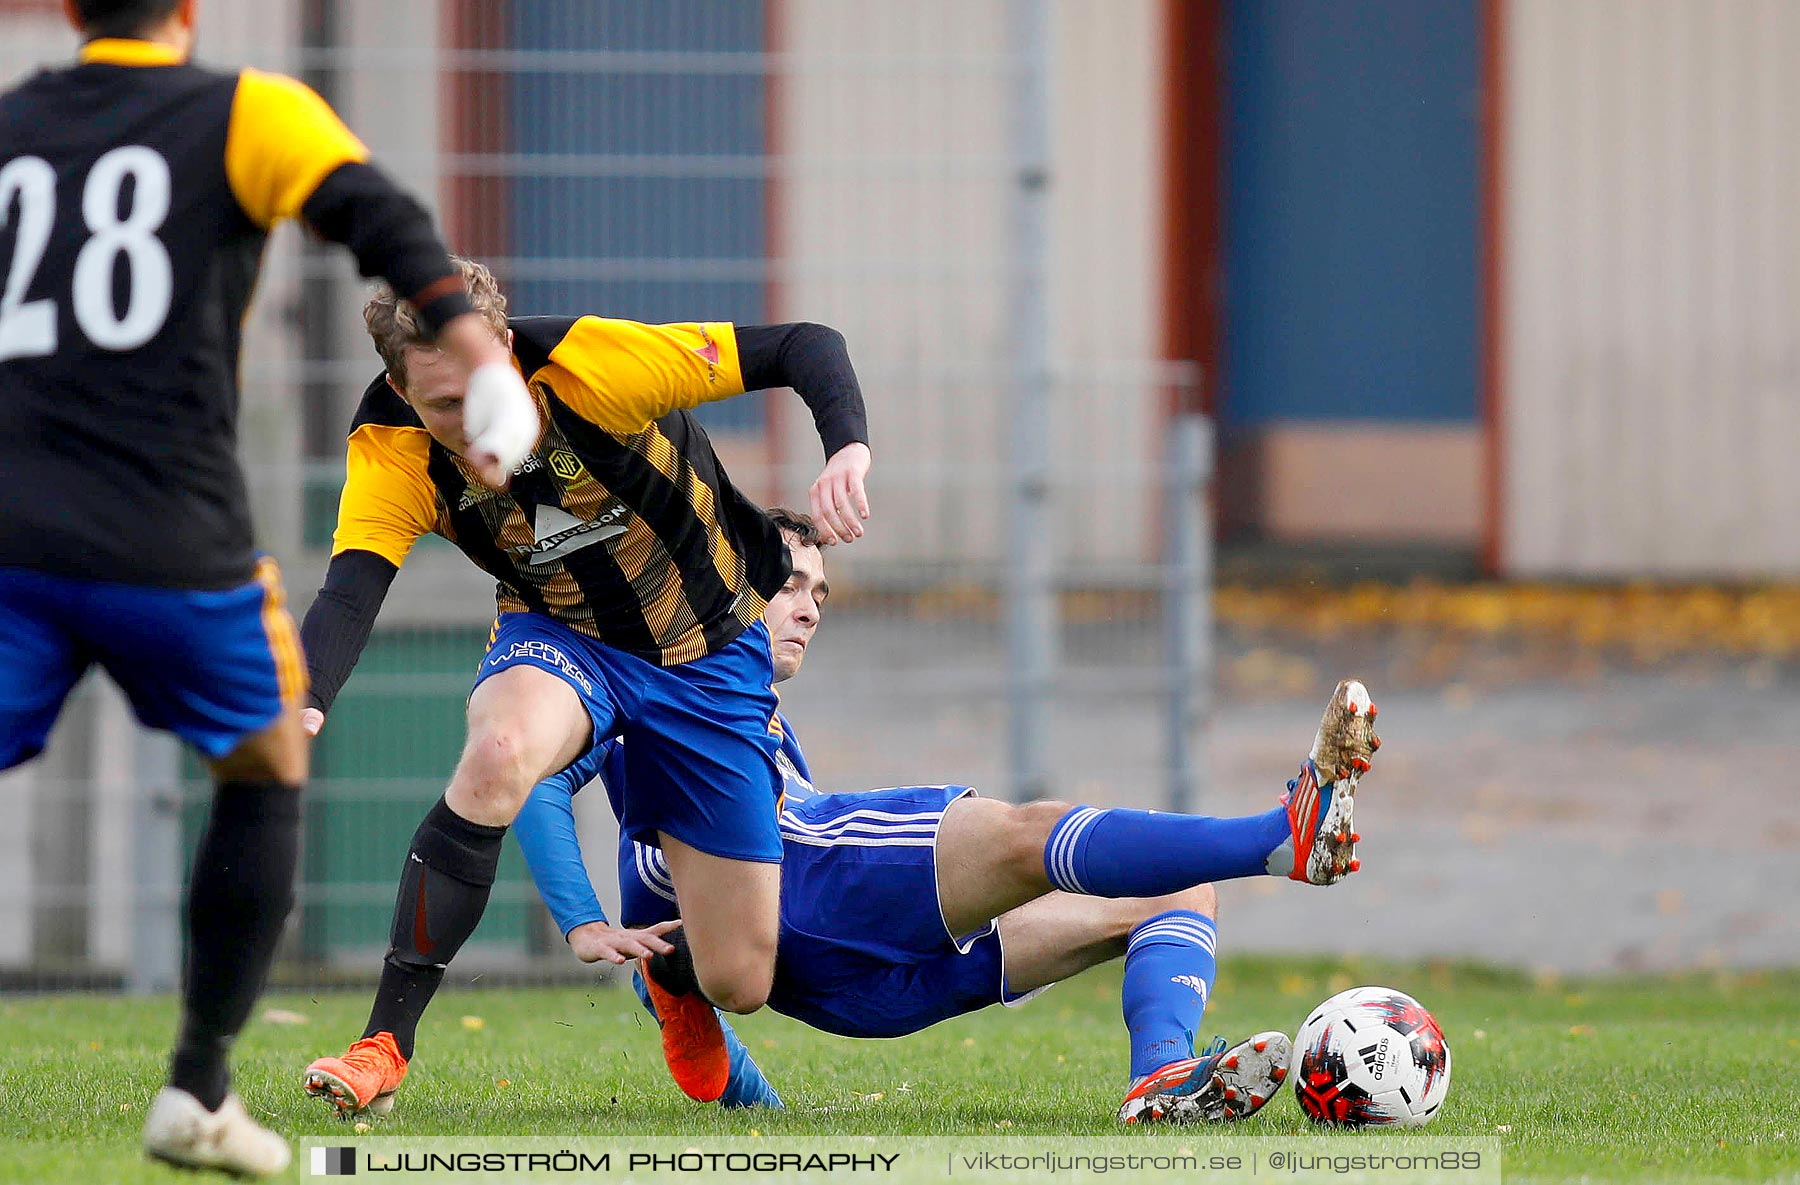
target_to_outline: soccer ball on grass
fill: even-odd
[[[1448,1091],[1451,1068],[1450,1052],[1437,1021],[1412,997],[1389,987],[1361,987],[1342,992],[1321,1003],[1304,1022],[1294,1043],[1290,1075],[1300,1107],[1316,1123],[1345,1126],[1424,1126],[1436,1115]]]

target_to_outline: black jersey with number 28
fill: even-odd
[[[367,152],[320,98],[294,80],[249,70],[225,73],[189,65],[167,47],[137,40],[97,40],[73,66],[41,72],[0,98],[0,487],[0,563],[87,578],[170,587],[224,588],[249,580],[255,556],[243,477],[236,457],[237,377],[240,330],[270,226],[302,213],[322,234],[351,245],[364,267],[414,293],[452,272],[423,212],[367,164]]]

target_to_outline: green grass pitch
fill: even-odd
[[[1316,1001],[1351,984],[1384,983],[1416,994],[1441,1020],[1453,1053],[1453,1084],[1441,1117],[1424,1133],[1347,1133],[1344,1143],[1435,1134],[1496,1136],[1502,1141],[1506,1181],[1800,1180],[1800,972],[1548,982],[1477,968],[1228,959],[1202,1036],[1295,1028]],[[612,986],[513,991],[447,988],[424,1025],[414,1070],[381,1134],[573,1137],[584,1133],[681,1134],[1062,1134],[1110,1133],[1125,1071],[1116,964],[1064,984],[1020,1010],[990,1009],[900,1041],[852,1041],[821,1035],[766,1012],[743,1022],[742,1034],[789,1103],[788,1113],[726,1112],[687,1103],[662,1074],[654,1031],[628,992]],[[196,1181],[140,1160],[136,1140],[145,1107],[159,1081],[174,1019],[171,1001],[59,995],[0,1002],[6,1040],[0,1060],[9,1105],[0,1121],[0,1181]],[[288,1136],[346,1137],[350,1131],[297,1087],[304,1064],[356,1037],[367,1011],[366,993],[282,994],[263,1003],[304,1016],[305,1023],[255,1023],[238,1046],[239,1085],[249,1104]],[[1286,1089],[1263,1113],[1233,1131],[1273,1136],[1311,1130]]]

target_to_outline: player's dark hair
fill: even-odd
[[[801,546],[820,547],[823,542],[823,536],[815,522],[809,515],[780,507],[766,510],[767,517],[785,534],[792,537],[792,541]]]
[[[84,33],[91,37],[132,37],[143,33],[175,12],[182,0],[74,0],[74,8]]]

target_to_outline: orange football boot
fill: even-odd
[[[383,1031],[353,1043],[342,1057],[323,1057],[312,1063],[304,1073],[304,1088],[309,1095],[328,1099],[345,1115],[370,1115],[377,1118],[385,1117],[393,1108],[396,1092],[406,1075],[409,1061],[401,1055],[392,1033]]]
[[[690,1098],[703,1102],[714,1102],[723,1095],[729,1083],[730,1057],[723,1031],[713,1006],[696,992],[676,995],[663,988],[650,973],[650,957],[641,957],[638,969],[651,1000],[661,1029],[661,1042],[666,1065],[679,1088]]]

